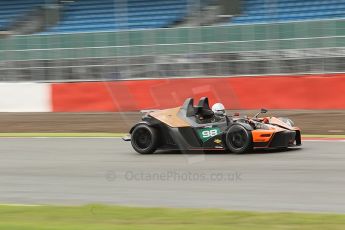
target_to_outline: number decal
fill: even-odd
[[[202,131],[202,137],[204,138],[208,138],[216,136],[218,134],[218,130],[216,129],[211,129],[213,130],[208,130]]]
[[[218,135],[221,132],[219,128],[217,127],[215,128],[207,128],[199,129],[198,132],[199,136],[203,142],[205,142],[209,139],[213,137]]]

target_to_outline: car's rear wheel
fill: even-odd
[[[226,134],[226,144],[229,150],[234,153],[238,154],[243,153],[249,151],[252,147],[252,136],[251,132],[241,125],[234,125],[229,128],[229,129]]]
[[[158,132],[156,129],[145,124],[139,124],[141,125],[136,126],[132,132],[131,135],[131,143],[134,150],[141,154],[152,154],[157,149],[158,145]]]

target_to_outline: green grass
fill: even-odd
[[[345,229],[345,215],[331,214],[280,213],[266,212],[254,212],[232,211],[205,209],[179,209],[157,208],[145,208],[125,207],[94,205],[71,207],[43,206],[10,206],[0,205],[0,229],[13,230],[109,230],[117,229],[118,230],[134,230],[132,229],[147,230],[175,229],[182,230],[221,230],[225,229],[232,230],[274,230],[325,230],[323,229],[341,230]]]

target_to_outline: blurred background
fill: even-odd
[[[333,73],[344,72],[345,20],[345,0],[160,0],[17,0],[7,1],[1,0],[0,5],[0,81],[64,81],[151,78],[247,75],[277,75],[288,74]]]
[[[109,204],[174,207],[219,208],[246,210],[336,212],[345,213],[345,170],[344,166],[345,110],[345,0],[0,0],[0,203],[11,204]],[[270,151],[244,155],[218,154],[163,154],[141,157],[136,154],[130,145],[121,139],[97,137],[123,137],[141,118],[140,110],[173,108],[181,105],[190,96],[196,101],[206,95],[211,103],[223,102],[229,116],[239,112],[241,116],[253,116],[261,107],[269,110],[267,116],[288,117],[302,130],[303,148],[280,152]],[[97,229],[134,229],[146,224],[148,229],[158,229],[172,225],[171,219],[160,218],[171,215],[159,209],[149,215],[129,210],[116,209],[113,215],[104,208],[89,206],[80,214],[63,209],[52,212],[44,206],[41,213],[32,211],[35,207],[14,207],[5,211],[0,204],[0,229],[23,229],[21,223],[29,222],[30,229],[92,229],[96,220],[111,227]],[[313,226],[310,216],[295,219],[288,213],[282,225],[280,216],[269,213],[270,219],[260,216],[254,221],[253,213],[214,217],[213,211],[203,211],[201,215],[193,211],[191,215],[183,211],[175,229],[224,229],[230,226],[234,229],[262,228],[269,229],[345,229],[344,219],[316,216]],[[208,175],[219,172],[223,175],[243,174],[243,179],[234,182],[194,180],[150,181],[125,179],[126,172],[153,173],[164,176],[168,171],[198,173]],[[65,215],[72,228],[64,224],[59,214]],[[83,222],[87,227],[78,227],[72,222]],[[137,217],[142,217],[136,226],[132,224]],[[203,226],[191,228],[193,222]],[[307,228],[299,227],[302,223],[309,224]],[[275,225],[269,228],[266,223]]]
[[[278,112],[297,120],[297,124],[308,133],[327,134],[345,134],[344,110],[345,66],[345,0],[144,0],[14,0],[10,1],[0,0],[0,112],[34,112],[34,114],[1,114],[2,132],[25,131],[47,131],[51,132],[88,131],[126,132],[141,116],[126,113],[143,109],[159,109],[179,106],[188,97],[209,96],[211,103],[222,102],[227,109],[246,110],[254,114],[257,109],[264,107],[270,110],[287,110]],[[40,114],[36,112],[70,112],[87,113],[122,112],[122,114],[95,115],[83,114]]]

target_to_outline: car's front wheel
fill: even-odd
[[[249,151],[252,147],[252,136],[251,132],[241,125],[235,124],[237,125],[232,125],[229,129],[226,134],[226,144],[229,150],[234,153],[238,154],[243,153]]]
[[[158,133],[156,129],[145,124],[139,124],[139,125],[135,127],[131,134],[131,143],[134,150],[141,154],[152,154],[157,149],[158,145]]]

